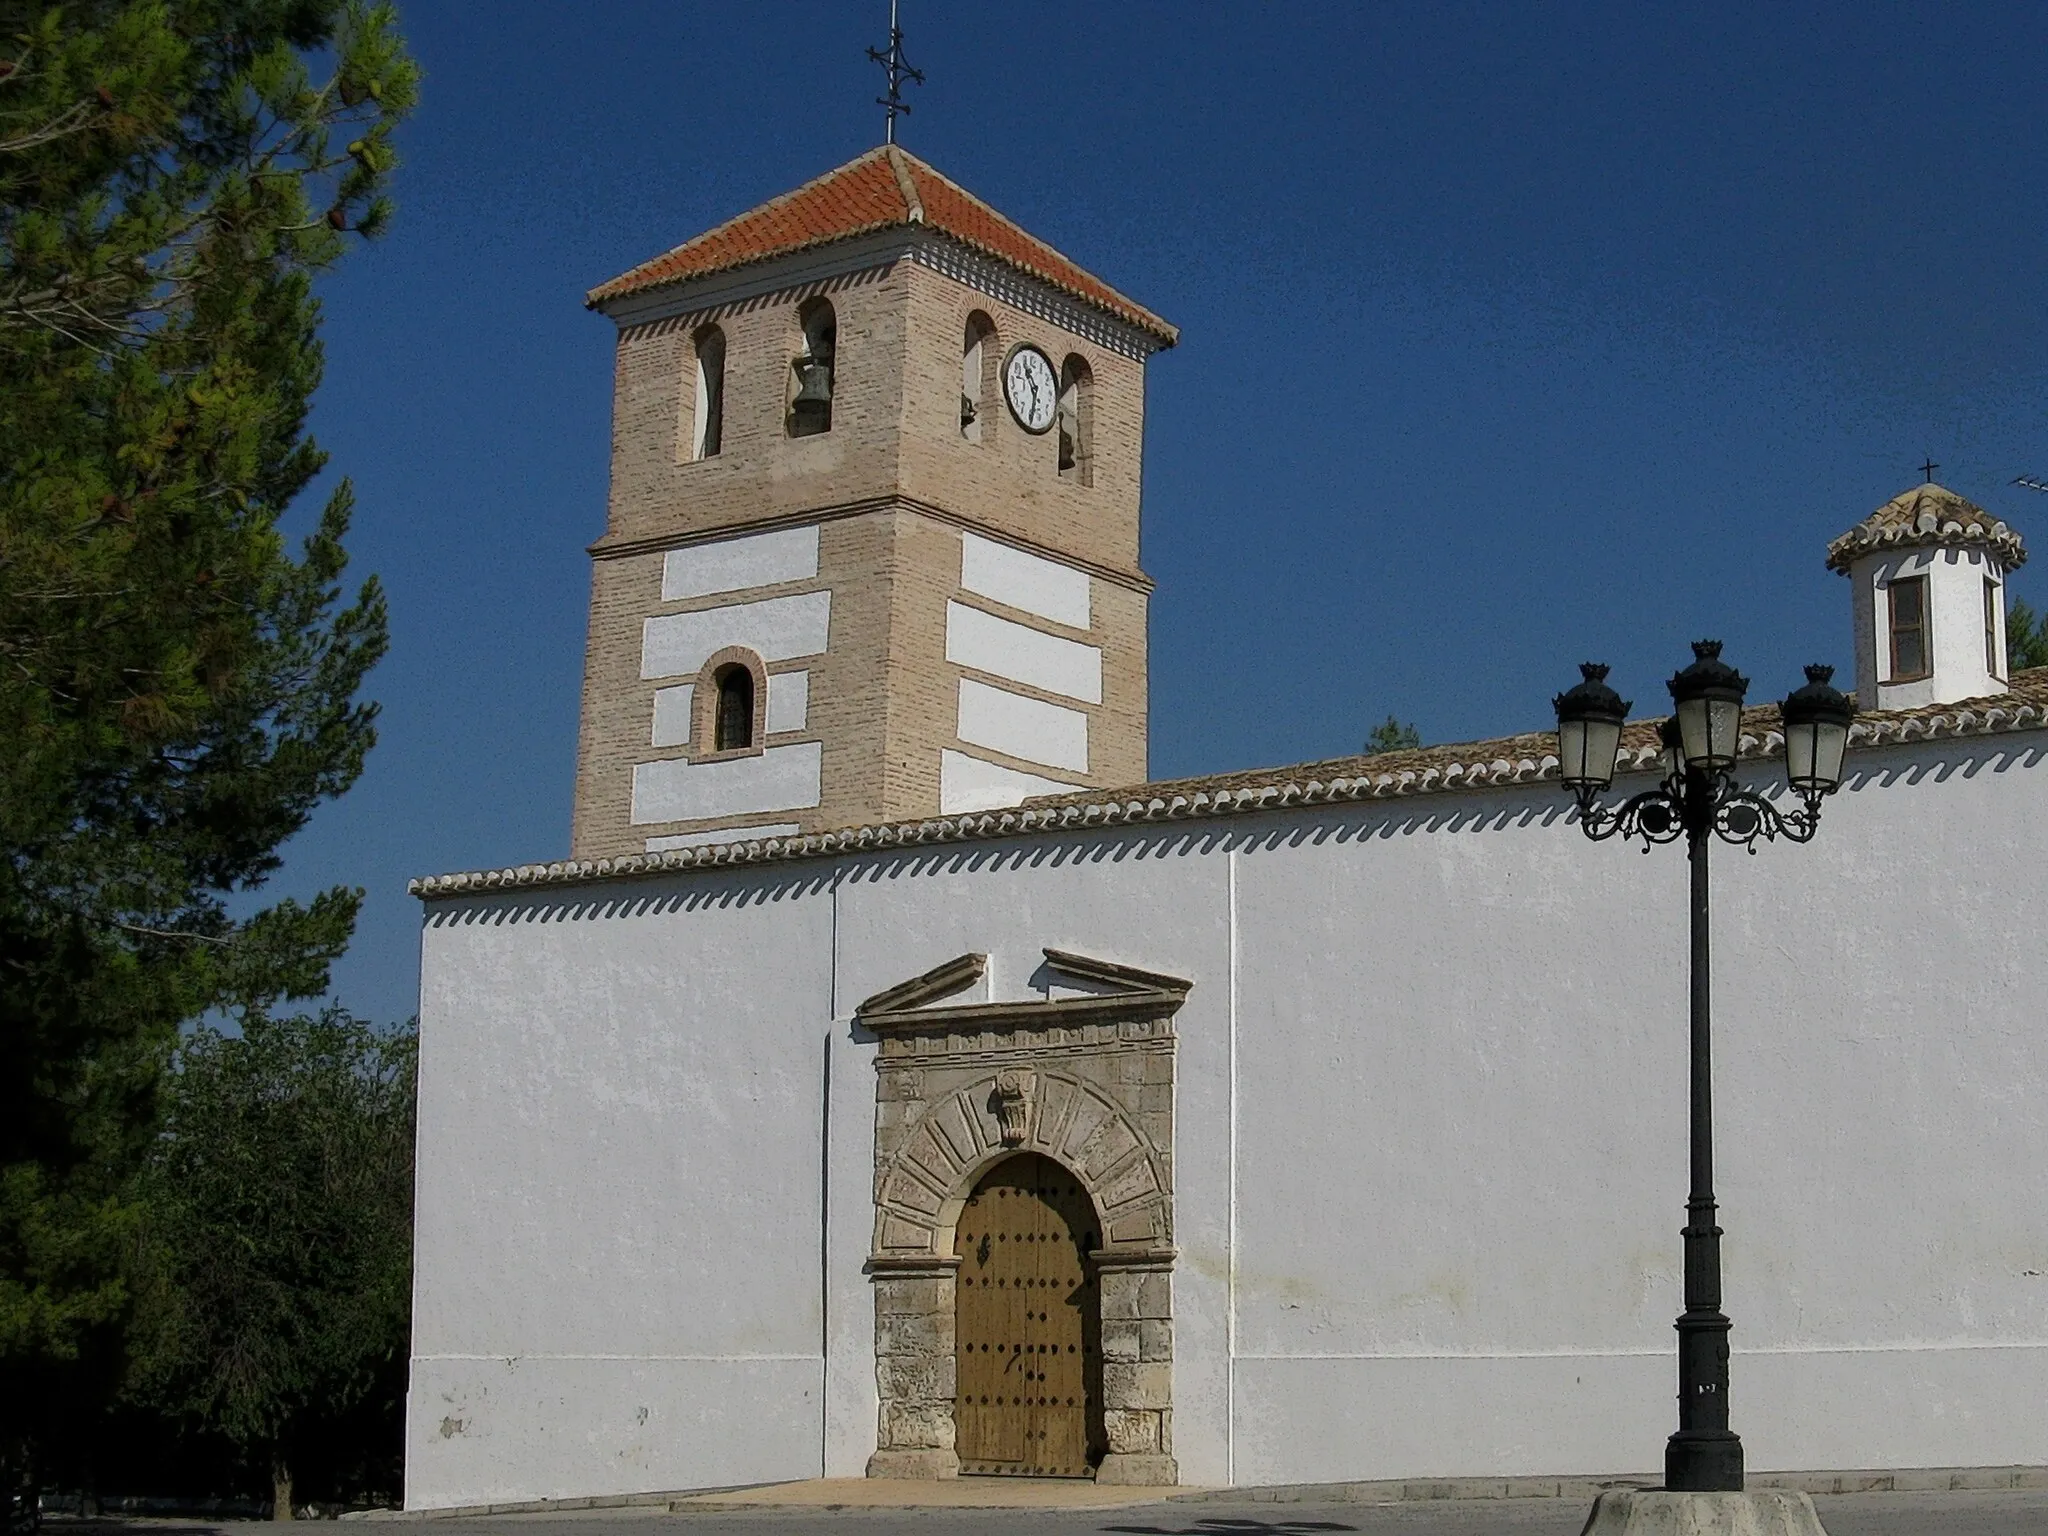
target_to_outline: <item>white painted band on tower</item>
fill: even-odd
[[[827,650],[829,635],[830,592],[813,592],[644,619],[641,672],[644,680],[696,674],[713,653],[729,646],[747,647],[769,662],[819,654]]]
[[[665,553],[663,565],[662,596],[665,602],[815,578],[818,573],[819,529],[812,525],[689,546]]]
[[[812,741],[773,747],[758,755],[698,763],[679,759],[638,764],[633,771],[631,823],[637,824],[687,821],[813,806],[820,801],[822,744]]]
[[[989,614],[956,601],[949,601],[947,616],[947,659],[951,662],[1084,702],[1102,702],[1101,650]]]
[[[1090,578],[1086,572],[965,532],[962,541],[961,587],[1009,606],[1085,631],[1091,626]]]
[[[962,741],[990,748],[1023,760],[1082,773],[1088,772],[1088,716],[1083,712],[1004,690],[964,677],[959,681],[958,734]]]
[[[1086,787],[1014,770],[948,748],[941,753],[941,814],[952,815],[1010,807],[1034,796],[1067,793]]]

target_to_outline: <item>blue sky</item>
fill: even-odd
[[[1692,637],[1718,635],[1763,698],[1787,690],[1810,659],[1849,665],[1847,585],[1822,567],[1825,541],[1911,482],[1930,453],[1944,483],[2048,538],[2048,501],[2008,482],[2048,470],[2048,245],[2044,245],[2048,11],[2038,6],[1092,4],[1065,0],[1002,8],[903,0],[908,55],[930,75],[901,134],[905,145],[1183,330],[1183,344],[1151,363],[1143,563],[1158,583],[1152,622],[1152,773],[1167,776],[1344,754],[1391,710],[1437,743],[1539,726],[1580,659],[1609,659],[1623,691],[1653,709]],[[416,1006],[417,911],[407,876],[566,855],[589,563],[605,510],[612,327],[580,306],[584,289],[879,142],[878,74],[862,50],[886,34],[886,3],[407,3],[401,13],[427,74],[422,108],[403,134],[396,225],[325,283],[328,371],[313,426],[359,494],[355,565],[390,587],[393,652],[372,679],[383,735],[363,782],[293,842],[276,892],[362,884],[370,900],[335,992],[359,1013],[402,1018]],[[2013,588],[2038,603],[2046,588],[2028,567]]]

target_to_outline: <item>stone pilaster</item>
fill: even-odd
[[[1102,1395],[1107,1452],[1095,1475],[1098,1483],[1153,1486],[1177,1484],[1178,1472],[1172,1445],[1172,1249],[1146,1251],[1099,1251],[1092,1255],[1100,1276],[1103,1367]]]
[[[908,1262],[877,1259],[870,1263],[875,1301],[877,1369],[881,1400],[876,1451],[869,1460],[866,1476],[880,1478],[944,1479],[958,1476],[960,1463],[955,1450],[954,1400],[956,1391],[955,1316],[957,1258],[937,1257]]]

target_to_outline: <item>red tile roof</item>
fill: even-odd
[[[922,161],[893,145],[885,145],[716,227],[591,290],[586,299],[591,307],[675,282],[700,277],[887,228],[918,225],[943,234],[1139,328],[1170,346],[1178,339],[1176,329],[1034,237]]]

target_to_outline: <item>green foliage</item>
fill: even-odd
[[[246,1016],[240,1036],[203,1028],[186,1040],[167,1085],[164,1130],[144,1176],[133,1396],[162,1412],[224,1434],[278,1479],[286,1510],[295,1447],[331,1437],[366,1395],[403,1370],[408,1355],[415,1033],[379,1031],[335,1008],[314,1017]]]
[[[1363,746],[1364,755],[1372,755],[1418,748],[1423,744],[1420,735],[1413,723],[1401,723],[1394,715],[1390,715],[1370,732]]]
[[[2007,658],[2009,671],[2048,666],[2048,614],[2038,613],[2022,600],[2012,601],[2007,617]]]
[[[0,1266],[0,1444],[49,1429],[48,1405],[67,1368],[101,1356],[128,1303],[118,1266],[134,1226],[127,1186],[154,1132],[154,1094],[181,1020],[316,994],[351,931],[360,893],[342,888],[237,919],[229,900],[261,885],[316,804],[351,785],[374,738],[374,708],[355,696],[385,645],[385,603],[373,579],[343,601],[350,489],[340,485],[296,554],[278,531],[280,518],[325,462],[304,428],[322,363],[311,277],[384,220],[391,131],[412,105],[418,82],[387,9],[323,0],[86,0],[57,8],[0,0],[0,742]]]

